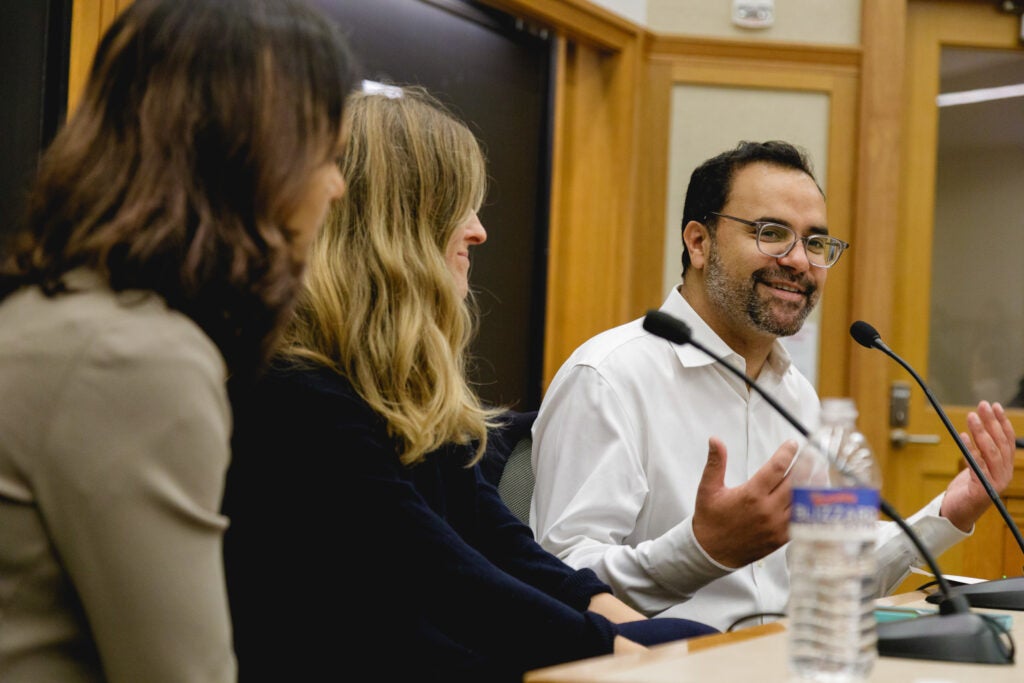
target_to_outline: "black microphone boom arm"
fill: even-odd
[[[860,344],[868,348],[876,348],[894,360],[906,370],[920,387],[938,415],[968,464],[983,486],[987,494],[1020,548],[1024,553],[1024,538],[1002,500],[959,435],[945,412],[927,385],[916,371],[903,359],[886,345],[874,327],[863,321],[857,321],[850,327],[850,335]],[[973,606],[1013,610],[1024,610],[1024,577],[1012,577],[955,587],[954,592],[965,596]]]
[[[788,422],[805,438],[810,438],[810,431],[756,383],[753,379],[695,340],[689,327],[685,322],[660,310],[650,310],[646,315],[643,325],[646,330],[671,342],[682,345],[688,344],[698,349],[720,364],[724,368],[742,380],[763,398]],[[950,587],[933,556],[909,525],[888,502],[880,497],[880,510],[901,528],[914,545],[931,570],[943,594],[949,595]],[[844,472],[845,475],[856,481],[857,477],[852,473]],[[948,608],[951,611],[966,611],[966,605],[961,609]],[[838,467],[839,463],[832,463]]]
[[[1013,649],[1005,646],[998,632],[983,616],[970,612],[968,604],[960,597],[952,596],[952,590],[934,558],[914,531],[892,506],[880,498],[880,508],[901,528],[935,575],[940,593],[948,598],[940,603],[938,615],[878,624],[876,629],[879,654],[885,656],[964,662],[1006,664],[1013,662]],[[689,327],[685,322],[663,311],[651,310],[646,313],[643,324],[644,329],[675,344],[690,344],[710,357],[731,373],[741,379],[764,399],[805,438],[809,438],[810,431],[752,379],[695,340]]]

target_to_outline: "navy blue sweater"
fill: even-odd
[[[518,681],[530,669],[611,652],[616,626],[585,608],[593,595],[611,590],[589,570],[574,570],[537,545],[530,530],[511,514],[477,467],[465,467],[473,449],[454,445],[439,450],[414,467],[402,466],[384,423],[339,375],[326,370],[273,370],[257,386],[233,395],[236,410],[234,450],[223,507],[231,522],[225,538],[225,563],[241,680],[312,677],[316,680],[341,680],[363,665],[374,680]]]

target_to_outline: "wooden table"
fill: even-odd
[[[652,647],[648,652],[625,655],[599,657],[528,672],[524,683],[746,683],[788,683],[792,680],[788,671],[785,620],[741,630]],[[1024,666],[1019,657],[1013,665],[971,664],[885,657],[879,657],[868,682],[880,683],[1024,683]],[[924,593],[909,593],[878,600],[879,606],[935,607],[924,601]],[[1013,638],[1016,645],[1024,646],[1024,612],[1006,612],[1013,616]],[[979,612],[995,611],[974,609]]]

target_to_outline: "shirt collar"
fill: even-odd
[[[725,343],[696,312],[681,294],[677,285],[670,290],[661,310],[682,320],[690,326],[694,338],[711,351],[739,369],[745,370],[745,359]],[[764,367],[781,377],[790,367],[792,363],[791,355],[776,338]],[[702,351],[691,345],[676,346],[676,354],[685,367],[694,367],[712,364],[716,362]]]

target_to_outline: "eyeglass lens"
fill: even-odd
[[[782,257],[789,253],[794,247],[798,239],[804,242],[807,258],[813,264],[823,266],[829,266],[837,261],[842,251],[841,243],[834,238],[822,235],[814,235],[804,238],[798,238],[795,232],[785,226],[773,224],[767,224],[760,227],[757,234],[758,247],[764,254],[775,257]]]

